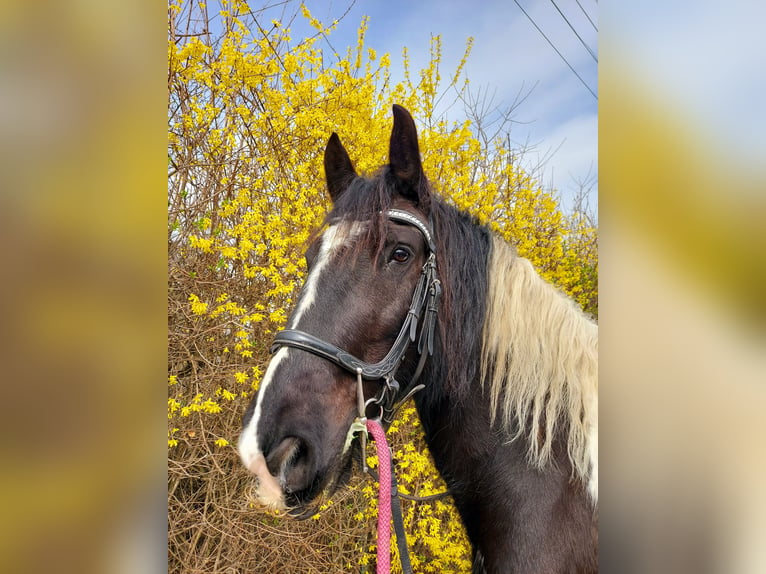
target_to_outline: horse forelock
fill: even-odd
[[[566,432],[568,453],[575,473],[583,479],[593,500],[597,500],[598,385],[597,374],[598,339],[597,326],[567,297],[539,276],[529,261],[516,255],[515,251],[499,237],[493,236],[488,274],[487,309],[482,338],[481,377],[485,390],[489,390],[490,412],[494,420],[499,419],[512,440],[523,436],[528,442],[529,463],[542,468],[551,458],[553,440],[556,432]]]

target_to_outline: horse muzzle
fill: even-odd
[[[264,506],[276,510],[283,511],[287,509],[287,505],[283,491],[276,477],[271,474],[268,468],[267,462],[261,451],[250,451],[243,448],[244,440],[240,444],[240,455],[245,467],[256,477],[256,495],[259,503]]]
[[[296,436],[284,436],[271,447],[263,451],[250,445],[248,440],[243,438],[240,442],[240,455],[244,464],[255,476],[257,482],[256,493],[258,500],[262,505],[277,510],[292,513],[312,500],[315,496],[319,482],[315,450],[306,439]]]

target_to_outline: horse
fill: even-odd
[[[301,518],[313,514],[312,504],[322,492],[331,492],[349,480],[355,460],[363,460],[362,433],[353,436],[349,429],[365,415],[391,421],[399,401],[412,395],[432,457],[452,496],[472,546],[474,574],[596,572],[598,568],[597,366],[598,327],[576,304],[544,279],[495,232],[433,193],[422,166],[415,122],[407,110],[394,104],[388,163],[368,177],[358,175],[339,137],[333,132],[324,150],[324,169],[332,207],[306,251],[307,277],[285,330],[276,334],[271,359],[258,390],[245,412],[238,447],[243,464],[255,475],[259,502]]]

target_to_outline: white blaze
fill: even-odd
[[[280,510],[286,510],[286,504],[280,483],[268,470],[265,458],[258,446],[258,426],[266,390],[272,381],[278,365],[287,358],[288,347],[282,347],[273,357],[264,375],[259,389],[253,414],[240,436],[238,446],[239,453],[244,465],[258,478],[257,495],[262,504]],[[334,225],[329,227],[322,236],[320,249],[316,263],[305,283],[302,296],[289,327],[291,329],[296,329],[305,312],[315,304],[319,280],[334,252],[347,240],[358,234],[363,227],[358,223],[354,223],[351,227]],[[342,233],[341,229],[349,229],[349,233]],[[285,474],[283,466],[281,474]],[[284,477],[279,478],[284,482]]]
[[[282,491],[276,479],[269,473],[264,456],[258,446],[257,428],[262,408],[262,403],[265,391],[271,382],[278,365],[287,357],[288,349],[284,346],[275,355],[270,362],[259,389],[253,414],[240,436],[238,446],[239,453],[243,463],[258,479],[257,492],[259,500],[265,505],[280,510],[284,510],[286,506]]]

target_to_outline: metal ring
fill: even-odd
[[[379,402],[377,397],[370,399],[366,401],[365,406],[365,415],[367,419],[379,422],[379,423],[383,420],[383,416],[385,411],[383,404]],[[367,414],[367,408],[372,405],[378,406],[378,412],[375,416],[371,416]]]

